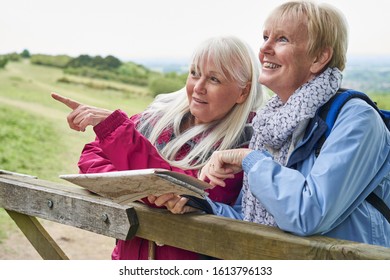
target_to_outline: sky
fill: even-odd
[[[235,35],[248,42],[257,54],[262,41],[262,28],[265,18],[273,8],[286,1],[280,0],[118,0],[0,0],[0,54],[20,52],[27,48],[32,54],[40,53],[56,55],[61,54],[76,56],[83,54],[107,56],[113,55],[123,60],[141,61],[162,59],[171,61],[188,59],[198,44],[211,36],[226,35]],[[348,20],[350,32],[349,55],[390,55],[390,1],[386,0],[321,0],[340,9]]]

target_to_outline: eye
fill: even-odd
[[[281,42],[289,42],[289,40],[284,36],[282,36],[278,38],[278,41]]]
[[[264,42],[265,42],[270,38],[268,36],[264,35],[263,38]]]
[[[190,75],[193,77],[200,77],[200,73],[196,72],[195,69],[191,69],[190,71]]]
[[[216,83],[220,83],[220,81],[217,77],[213,76],[211,76],[210,79],[211,81]]]

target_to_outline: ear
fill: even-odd
[[[245,102],[249,95],[251,87],[251,82],[248,82],[247,84],[240,94],[236,102],[237,104],[241,104]]]
[[[333,48],[329,47],[326,47],[325,49],[321,51],[321,53],[317,56],[315,58],[311,66],[310,70],[313,74],[317,74],[321,72],[327,65],[331,59],[333,55]]]

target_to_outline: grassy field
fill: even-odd
[[[390,93],[386,94],[380,94],[370,93],[369,96],[370,96],[372,100],[376,102],[379,108],[387,110],[390,110]]]
[[[120,108],[130,115],[141,111],[151,102],[152,98],[148,96],[146,88],[123,85],[112,83],[109,90],[92,89],[81,84],[63,83],[57,81],[65,76],[60,69],[31,65],[28,61],[8,63],[5,69],[0,69],[0,169],[37,176],[42,179],[66,183],[57,175],[78,172],[77,163],[81,150],[84,144],[94,139],[94,133],[90,127],[84,134],[70,130],[67,124],[66,117],[71,110],[51,98],[50,93],[54,91],[87,104],[112,109]],[[14,228],[13,222],[4,211],[0,208],[0,243]],[[106,81],[90,80],[96,85],[110,83]],[[125,91],[115,90],[119,87],[127,88]],[[134,94],[130,93],[134,89]]]

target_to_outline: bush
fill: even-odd
[[[0,69],[5,67],[8,62],[8,59],[5,57],[0,57]]]
[[[145,79],[147,79],[151,71],[145,67],[141,65],[136,64],[132,62],[125,62],[127,63],[123,63],[118,69],[118,72],[120,75],[127,76],[135,77]]]
[[[77,68],[68,68],[64,69],[64,73],[67,74],[86,77],[93,78],[108,80],[115,81],[119,81],[128,84],[132,84],[142,86],[147,86],[148,84],[148,77],[134,77],[127,75],[118,74],[117,71],[115,71],[99,70],[94,68],[88,67],[81,67]]]
[[[168,93],[176,91],[184,87],[185,83],[184,83],[179,79],[175,79],[163,77],[159,77],[161,78],[156,78],[151,81],[149,85],[149,89],[151,92],[153,96],[155,96],[161,93]]]
[[[30,58],[30,56],[31,56],[29,51],[26,49],[24,49],[20,55],[22,58]]]
[[[65,55],[58,55],[54,56],[50,55],[36,54],[38,55],[32,55],[30,58],[30,62],[33,64],[49,66],[61,68],[65,68],[68,63],[72,60],[72,57]]]
[[[14,53],[10,53],[5,55],[5,56],[8,60],[9,61],[19,61],[21,57],[20,56],[20,55],[15,52]]]
[[[100,56],[90,57],[92,56],[86,55],[81,55],[76,58],[75,58],[70,61],[69,62],[67,66],[69,68],[80,68],[87,67],[96,69],[101,70],[109,70],[107,71],[118,69],[122,64],[122,62],[118,59],[113,56],[110,55],[104,58]]]

